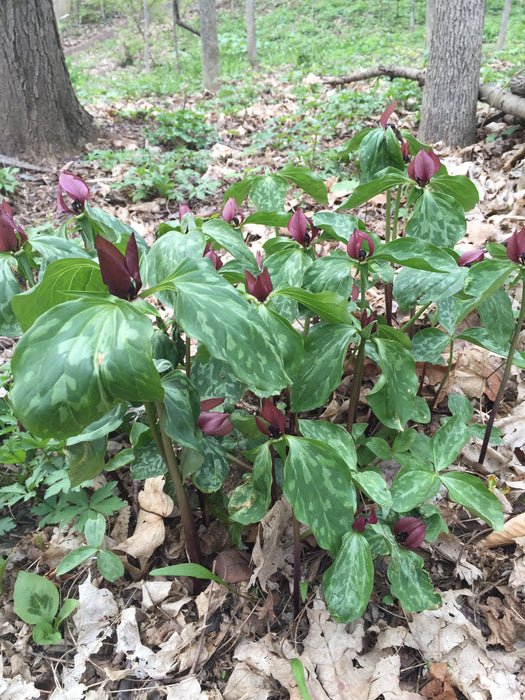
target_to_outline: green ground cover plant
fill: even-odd
[[[251,173],[225,191],[222,216],[202,220],[181,204],[178,218],[160,224],[151,249],[128,225],[90,204],[89,187],[72,173],[60,173],[58,205],[73,216],[54,235],[24,234],[6,203],[2,204],[1,283],[5,293],[2,334],[20,337],[11,362],[12,381],[7,404],[28,434],[65,443],[70,488],[83,487],[103,471],[128,463],[134,480],[167,474],[179,506],[189,563],[200,564],[200,545],[187,488],[203,493],[237,533],[242,526],[259,522],[282,494],[294,510],[295,608],[300,608],[300,526],[306,526],[333,561],[323,576],[323,592],[334,620],[347,622],[362,616],[372,592],[376,559],[387,557],[391,594],[405,610],[421,610],[441,603],[416,549],[448,529],[434,501],[440,491],[497,531],[504,526],[499,500],[480,478],[455,468],[456,459],[471,436],[483,436],[481,463],[489,440],[499,438],[492,425],[512,363],[525,368],[525,357],[515,349],[525,313],[524,298],[516,321],[507,291],[524,282],[525,229],[515,232],[506,246],[488,242],[485,250],[456,251],[466,229],[465,213],[479,200],[475,186],[465,176],[451,176],[432,150],[388,122],[396,104],[388,105],[377,127],[360,130],[348,145],[359,166],[359,185],[337,211],[326,209],[306,218],[299,203],[293,212],[285,210],[286,195],[292,187],[300,203],[309,197],[323,206],[329,201],[323,178],[304,166],[288,165],[271,174]],[[473,406],[463,396],[451,395],[439,429],[430,436],[424,431],[432,412],[420,393],[415,363],[443,363],[441,355],[459,338],[499,354],[507,366],[487,427],[472,422]],[[64,572],[95,555],[103,575],[112,581],[118,572],[101,546],[108,510],[92,507],[94,495],[82,523],[88,547],[74,551],[57,569]],[[346,425],[336,425],[317,417],[350,366],[353,372]],[[384,240],[371,232],[351,210],[383,192],[387,198]],[[367,395],[368,422],[357,421],[365,358],[380,368],[380,377]],[[242,226],[259,223],[275,232],[256,256],[246,243]],[[127,432],[131,446],[107,462],[107,437],[114,431]],[[245,468],[244,478],[228,496],[222,490],[232,462]],[[384,293],[384,315],[369,307],[372,287]],[[460,322],[476,308],[482,325],[460,331]],[[387,482],[380,466],[386,461],[398,465],[393,483]],[[253,412],[239,406],[247,390],[260,408]],[[392,317],[393,299],[407,318],[398,328]],[[331,253],[320,256],[317,243],[331,241]]]

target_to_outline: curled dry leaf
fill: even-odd
[[[525,512],[519,515],[506,521],[503,532],[493,532],[481,541],[482,545],[489,548],[513,544],[517,538],[525,536]]]

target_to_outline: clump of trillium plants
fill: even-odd
[[[244,525],[259,522],[281,495],[290,502],[294,513],[295,605],[299,605],[301,523],[333,559],[323,578],[323,592],[334,619],[346,623],[363,614],[373,589],[375,558],[389,557],[387,573],[392,595],[406,611],[440,605],[417,549],[448,529],[437,504],[444,494],[498,531],[504,523],[498,499],[479,478],[453,467],[470,436],[484,437],[480,462],[489,440],[498,439],[493,424],[498,398],[486,429],[472,421],[474,408],[466,398],[452,394],[440,428],[430,437],[425,432],[431,410],[420,394],[416,364],[447,364],[441,355],[459,339],[485,347],[507,359],[501,394],[512,363],[525,368],[525,357],[515,349],[525,310],[523,301],[516,321],[507,291],[525,276],[525,228],[513,235],[506,246],[488,242],[484,251],[455,250],[466,231],[465,214],[479,200],[475,186],[464,176],[451,176],[434,152],[389,122],[396,103],[386,109],[378,127],[361,130],[349,145],[358,153],[360,184],[337,211],[323,210],[308,218],[301,205],[287,212],[284,199],[291,185],[323,206],[328,200],[324,182],[306,167],[287,166],[274,174],[248,176],[226,190],[222,215],[205,220],[194,216],[187,205],[181,205],[179,217],[161,224],[151,249],[129,226],[90,204],[90,188],[72,173],[59,174],[58,205],[74,216],[53,235],[24,234],[6,202],[0,212],[1,333],[21,337],[12,358],[14,412],[23,426],[36,436],[56,438],[83,447],[69,453],[69,473],[72,486],[87,483],[105,469],[107,438],[112,431],[129,429],[132,477],[137,480],[168,473],[177,497],[189,561],[200,563],[199,540],[187,489],[198,489],[229,523],[234,537]],[[387,194],[385,236],[377,237],[351,210],[383,192]],[[345,425],[319,419],[319,414],[348,371],[352,374]],[[244,241],[243,225],[261,223],[276,232],[255,255]],[[359,400],[366,358],[377,364],[379,377],[367,394],[365,412]],[[221,491],[233,463],[245,467],[243,480],[228,497]],[[369,290],[375,286],[385,294],[383,307],[370,309]],[[462,320],[476,308],[482,325],[460,331]],[[380,467],[386,462],[399,465],[393,483],[386,482]],[[321,255],[319,243],[330,242],[330,254]]]

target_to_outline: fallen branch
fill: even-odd
[[[393,65],[389,66],[379,65],[380,66],[360,70],[341,77],[328,77],[323,79],[324,83],[330,85],[341,85],[368,79],[375,77],[402,78],[416,81],[422,87],[425,82],[425,71],[403,66]],[[479,89],[478,99],[501,111],[519,118],[525,120],[525,98],[497,86],[486,83],[481,83]]]
[[[0,154],[0,165],[8,166],[12,167],[16,167],[20,169],[38,172],[54,172],[54,169],[46,166],[40,166],[36,165],[10,157]]]

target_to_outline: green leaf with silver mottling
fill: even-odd
[[[325,211],[314,213],[313,222],[323,232],[320,240],[335,240],[340,242],[346,244],[356,228],[360,230],[366,230],[363,222],[354,215],[346,214],[345,215],[334,212]]]
[[[478,312],[483,326],[491,339],[501,347],[507,347],[510,343],[511,337],[515,328],[515,319],[510,298],[502,286],[495,293],[483,301],[478,306]]]
[[[271,498],[272,470],[272,462],[270,448],[270,443],[266,442],[261,446],[254,461],[251,475],[239,486],[233,491],[228,504],[228,510],[232,519],[244,525],[261,520],[267,512]]]
[[[377,338],[373,341],[377,350],[382,373],[374,388],[369,392],[368,401],[370,406],[377,417],[385,426],[399,430],[403,430],[406,423],[412,417],[418,386],[418,380],[415,371],[415,364],[410,352],[395,341]]]
[[[361,169],[360,180],[361,184],[369,182],[378,176],[381,171],[388,167],[397,170],[404,179],[408,179],[404,172],[405,167],[401,150],[400,144],[393,130],[389,128],[385,129],[380,127],[368,132],[361,142],[359,148],[359,162]]]
[[[200,448],[204,456],[204,460],[202,464],[193,475],[192,479],[194,483],[201,492],[207,493],[211,493],[219,490],[229,473],[229,463],[225,452],[218,439],[212,436],[203,435],[202,442]]]
[[[431,180],[430,187],[432,190],[446,194],[451,196],[459,202],[465,211],[473,209],[479,200],[479,194],[477,189],[473,182],[467,177],[462,175],[451,176],[440,171],[433,176]]]
[[[357,331],[353,327],[341,324],[330,324],[323,322],[313,325],[305,342],[305,360],[293,378],[293,384],[291,392],[291,411],[300,412],[317,408],[325,403],[329,395],[341,382],[344,362],[349,345],[357,336]]]
[[[502,531],[504,523],[501,505],[497,497],[483,484],[479,478],[473,475],[461,472],[451,472],[440,475],[440,479],[448,490],[450,498],[463,506],[471,513],[485,521],[496,531]]]
[[[0,252],[0,334],[7,337],[16,337],[21,335],[21,329],[12,307],[12,301],[16,296],[20,296],[21,290],[11,266],[14,262],[12,255]]]
[[[296,166],[288,165],[279,170],[278,176],[285,178],[300,188],[312,197],[315,201],[323,204],[328,202],[328,195],[326,186],[321,176],[304,166]]]
[[[185,374],[179,371],[173,371],[161,378],[164,391],[164,412],[162,418],[162,427],[169,437],[180,445],[199,450],[201,442],[200,435],[196,434],[196,423],[200,413],[200,396]]]
[[[352,262],[346,253],[343,256],[335,255],[318,258],[311,264],[305,272],[302,285],[304,289],[314,293],[325,291],[331,291],[336,293],[347,299],[351,297],[354,281],[351,275],[352,266]]]
[[[450,342],[450,336],[439,329],[435,328],[423,328],[416,333],[412,340],[412,355],[415,362],[427,362],[433,364],[445,364],[445,360],[441,356]]]
[[[347,299],[331,291],[325,291],[316,293],[312,293],[297,287],[291,288],[280,288],[275,290],[272,294],[272,299],[277,295],[285,296],[293,299],[307,307],[311,312],[310,316],[319,316],[326,322],[331,323],[352,324],[348,310],[348,303]]]
[[[430,441],[432,459],[436,470],[439,471],[451,465],[456,459],[464,446],[468,441],[470,437],[470,433],[461,416],[457,415],[448,419],[444,425],[435,432]]]
[[[207,362],[202,362],[196,357],[191,369],[191,379],[192,383],[199,392],[201,399],[210,398],[224,397],[229,403],[234,404],[240,400],[245,390],[245,384],[236,378],[230,365],[226,362],[218,359],[214,357],[210,357]]]
[[[405,267],[434,272],[455,272],[458,268],[457,262],[450,254],[428,241],[412,237],[404,237],[391,241],[374,251],[373,259],[383,260],[401,265]]]
[[[202,231],[211,239],[221,247],[225,249],[239,261],[243,263],[248,270],[255,274],[258,268],[256,260],[252,252],[245,244],[242,234],[239,229],[234,229],[224,219],[211,219],[203,224]]]
[[[363,204],[379,194],[392,189],[400,185],[407,184],[413,185],[413,181],[404,173],[393,168],[387,168],[382,172],[378,173],[378,177],[369,181],[364,183],[361,178],[361,184],[356,187],[352,195],[339,206],[338,211],[345,210],[359,206]]]
[[[403,513],[408,512],[420,504],[433,498],[439,490],[439,480],[435,472],[422,466],[419,469],[412,466],[402,467],[396,476],[390,490],[393,506],[396,512]]]
[[[423,568],[424,560],[414,552],[397,547],[392,549],[390,563],[387,573],[390,583],[392,595],[398,598],[403,609],[407,611],[420,611],[432,608],[441,604],[441,598],[433,589],[428,573]]]
[[[66,445],[64,450],[69,462],[69,469],[68,473],[72,488],[84,482],[94,478],[103,471],[105,464],[105,457],[107,449],[107,437],[102,437],[95,440],[80,442],[70,445]]]
[[[100,208],[91,206],[86,201],[84,213],[87,217],[92,225],[94,234],[98,233],[111,242],[118,244],[125,238],[128,239],[131,234],[135,234],[137,245],[140,252],[146,252],[147,246],[141,236],[129,225]]]
[[[230,364],[236,376],[247,384],[251,390],[260,395],[275,395],[291,383],[272,340],[266,333],[257,313],[240,293],[221,277],[208,261],[186,259],[173,273],[173,285],[176,291],[175,313],[177,320],[186,333],[205,344],[210,354]]]
[[[463,208],[459,202],[448,194],[443,194],[424,189],[421,197],[417,200],[411,216],[406,225],[406,235],[426,240],[439,247],[453,248],[466,233],[466,222]]]
[[[97,555],[97,567],[101,575],[108,581],[113,582],[120,577],[124,575],[125,572],[123,563],[117,555],[110,551],[104,550],[100,550]]]
[[[139,402],[161,400],[164,392],[151,357],[151,337],[153,330],[150,320],[128,302],[114,297],[102,300],[78,299],[57,306],[41,315],[17,344],[11,363],[14,381],[12,398],[15,414],[29,431],[42,437],[66,438],[80,433],[86,426],[102,417],[120,401]]]
[[[302,247],[301,247],[293,240],[293,249],[288,248],[284,248],[266,256],[262,265],[268,269],[274,290],[283,287],[301,287],[305,270],[312,264],[311,260]],[[275,296],[272,300],[272,304],[278,313],[284,316],[288,321],[293,322],[297,315],[297,305],[296,301],[290,298]]]
[[[471,401],[461,394],[451,394],[448,398],[448,407],[454,417],[455,416],[461,419],[464,424],[467,424],[472,418],[474,411]]]
[[[56,236],[43,236],[35,236],[31,237],[31,246],[33,250],[39,253],[42,259],[40,264],[39,279],[41,280],[43,273],[51,263],[57,260],[69,258],[80,259],[78,258],[92,259],[90,255],[80,247],[78,240],[63,239]]]
[[[107,293],[107,288],[102,280],[99,266],[94,260],[81,258],[74,259],[67,258],[53,262],[48,266],[40,283],[18,296],[13,302],[13,308],[24,332],[30,328],[39,316],[48,310],[66,301],[76,299],[80,291]]]
[[[401,310],[407,311],[418,305],[424,305],[432,302],[436,303],[462,290],[467,272],[467,268],[456,266],[455,271],[443,273],[411,269],[407,267],[400,270],[396,276],[393,289],[394,296]]]
[[[29,624],[36,624],[42,621],[53,621],[58,610],[59,606],[59,594],[57,589],[52,582],[45,578],[29,572],[23,571],[19,571],[14,588],[14,610],[20,619]]]
[[[299,430],[304,437],[327,443],[329,445],[336,450],[346,463],[350,470],[354,471],[357,467],[357,455],[354,440],[348,431],[341,425],[334,424],[330,422],[322,420],[299,420]]]
[[[131,464],[132,477],[136,481],[144,480],[165,474],[167,470],[166,466],[150,434],[150,442],[133,449],[134,456],[134,460]]]
[[[118,428],[122,422],[127,409],[127,403],[120,403],[109,412],[101,418],[87,426],[81,434],[67,438],[67,447],[81,442],[96,440],[107,435]]]
[[[356,506],[356,493],[352,478],[352,471],[336,449],[324,442],[300,437],[286,436],[289,451],[285,463],[285,477],[283,491],[285,496],[292,505],[295,515],[299,521],[311,527],[320,546],[334,555],[339,550],[343,534],[351,529]]]
[[[384,479],[377,473],[373,471],[363,471],[352,474],[353,481],[358,485],[359,489],[367,495],[371,500],[379,505],[387,508],[392,505],[392,497]]]
[[[351,530],[344,535],[341,547],[333,563],[324,574],[322,588],[329,611],[336,622],[345,624],[359,618],[364,612],[368,604],[373,589],[374,567],[368,542],[363,534]]]
[[[275,211],[283,211],[286,194],[290,186],[289,182],[281,176],[270,174],[271,175],[261,176],[254,180],[250,195],[251,199],[258,210]]]
[[[304,359],[304,342],[302,336],[291,324],[287,319],[279,314],[269,306],[263,304],[259,304],[255,307],[258,312],[268,331],[268,336],[272,338],[283,364],[290,376],[297,371]]]
[[[87,519],[84,528],[84,534],[88,545],[96,547],[101,547],[106,530],[106,519],[101,513],[97,513],[95,517],[91,517]]]

